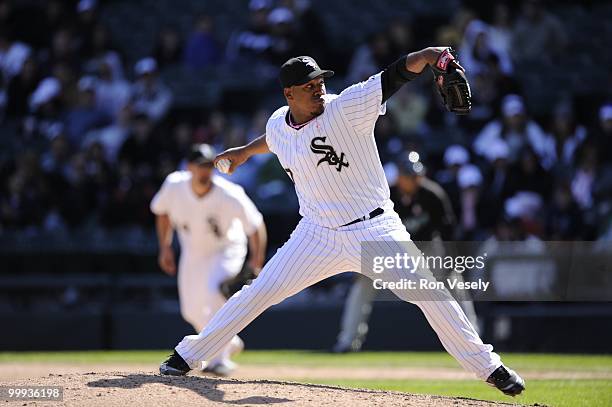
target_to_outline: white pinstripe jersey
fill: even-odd
[[[266,126],[266,141],[270,150],[277,155],[280,162],[294,182],[300,206],[300,215],[318,225],[335,228],[368,214],[377,207],[392,209],[393,205],[389,198],[390,193],[378,152],[373,133],[378,116],[385,113],[385,106],[382,101],[381,72],[367,80],[350,86],[338,95],[324,95],[325,109],[323,113],[299,129],[287,125],[286,118],[289,110],[288,106],[281,107],[271,115]]]
[[[205,256],[223,251],[244,255],[246,254],[247,235],[251,235],[261,224],[264,218],[240,186],[217,176],[212,177],[212,189],[203,197],[196,196],[191,186],[192,174],[188,171],[176,171],[167,176],[162,186],[153,199],[150,205],[152,212],[157,215],[168,215],[177,233],[183,253]]]

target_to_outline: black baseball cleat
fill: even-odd
[[[185,361],[175,350],[165,361],[161,363],[160,368],[160,375],[182,376],[186,375],[191,369]]]
[[[525,388],[525,382],[517,373],[510,369],[505,367],[502,365],[495,370],[488,378],[486,381],[490,385],[495,387],[505,394],[513,397],[522,393]]]

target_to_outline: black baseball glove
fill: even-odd
[[[457,61],[453,48],[447,48],[439,57],[437,63],[432,67],[438,91],[448,111],[463,115],[468,114],[471,109],[471,92],[470,87],[464,72],[458,68]]]
[[[228,299],[241,289],[245,285],[250,285],[257,276],[251,267],[250,267],[245,263],[241,271],[235,276],[222,282],[219,288],[221,293]]]

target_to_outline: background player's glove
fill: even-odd
[[[458,66],[453,48],[446,48],[440,55],[436,63],[432,68],[434,75],[438,91],[448,111],[458,114],[469,114],[471,107],[471,92],[470,87],[464,72]]]
[[[245,263],[245,264],[241,270],[236,276],[226,280],[222,282],[219,288],[221,293],[228,299],[241,289],[245,285],[250,285],[257,276],[253,269]]]

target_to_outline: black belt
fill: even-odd
[[[372,211],[367,215],[360,218],[354,220],[346,224],[341,226],[342,227],[347,226],[366,220],[371,219],[380,215],[384,213],[384,211],[382,208],[378,207]]]

